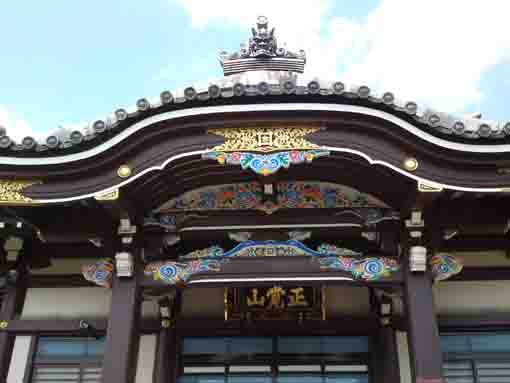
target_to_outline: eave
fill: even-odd
[[[134,107],[116,110],[113,114],[74,131],[63,129],[60,133],[50,135],[43,143],[27,136],[21,143],[15,143],[7,136],[0,137],[0,151],[5,156],[0,158],[0,163],[8,163],[8,157],[28,158],[33,157],[46,158],[76,153],[89,152],[86,154],[65,159],[71,161],[86,158],[98,152],[96,148],[104,143],[113,140],[110,146],[126,137],[125,131],[142,120],[167,112],[198,115],[206,112],[199,108],[206,107],[248,104],[299,103],[327,104],[330,110],[342,111],[339,105],[364,107],[370,110],[378,110],[408,122],[417,135],[429,135],[451,143],[466,144],[465,146],[452,145],[459,150],[479,152],[500,152],[508,150],[510,123],[496,122],[474,118],[461,117],[436,111],[419,105],[412,101],[400,101],[392,92],[379,92],[364,85],[353,85],[337,81],[297,76],[283,72],[270,72],[263,71],[244,73],[223,78],[172,92],[163,91],[158,99],[139,99]],[[361,113],[370,114],[366,109]]]

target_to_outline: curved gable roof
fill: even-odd
[[[495,122],[473,118],[459,117],[422,107],[413,101],[401,102],[392,92],[377,92],[364,85],[352,85],[337,81],[316,79],[308,80],[303,76],[292,75],[287,72],[274,72],[262,71],[238,74],[171,92],[166,90],[156,99],[139,99],[134,107],[126,109],[117,109],[112,115],[74,131],[62,129],[46,138],[45,142],[39,142],[28,136],[19,143],[14,142],[7,135],[0,137],[0,164],[18,164],[22,165],[70,162],[91,157],[115,145],[132,134],[146,128],[154,123],[178,117],[235,112],[271,111],[287,111],[291,110],[345,112],[380,117],[400,126],[417,137],[448,149],[478,153],[497,153],[510,151],[510,122]]]

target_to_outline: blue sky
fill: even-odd
[[[308,54],[307,75],[350,80],[392,92],[405,99],[414,99],[442,110],[460,113],[481,111],[485,119],[510,120],[507,102],[510,92],[510,34],[506,29],[506,17],[510,12],[510,2],[492,0],[463,2],[459,0],[310,0],[236,0],[154,0],[142,2],[132,0],[46,1],[19,1],[3,2],[0,20],[1,47],[0,62],[0,125],[6,125],[9,135],[19,138],[27,134],[45,134],[59,127],[91,122],[110,113],[117,108],[133,105],[139,97],[156,97],[162,90],[179,88],[195,82],[222,76],[217,57],[219,49],[236,50],[248,36],[257,14],[265,14],[276,28],[279,42],[287,41],[289,48],[304,48]]]

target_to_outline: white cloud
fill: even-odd
[[[416,100],[443,110],[460,112],[469,107],[480,103],[484,96],[480,84],[482,74],[498,64],[510,62],[510,34],[507,30],[507,16],[510,12],[510,2],[501,0],[384,0],[361,22],[331,15],[328,0],[215,0],[175,0],[190,14],[193,27],[203,28],[212,23],[249,30],[258,14],[268,15],[271,24],[277,27],[277,35],[279,42],[287,41],[289,49],[304,48],[308,54],[307,73],[330,78],[339,78],[366,84],[377,89],[393,91],[399,98]]]
[[[5,106],[0,105],[0,127],[4,127],[8,136],[12,139],[17,142],[21,142],[24,137],[31,136],[37,139],[40,135],[33,130],[29,123],[8,110]]]

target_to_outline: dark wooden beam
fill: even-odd
[[[506,280],[510,280],[510,267],[464,267],[462,271],[458,274],[448,279],[448,281],[454,282],[455,281],[487,281]]]
[[[81,274],[60,274],[58,275],[29,275],[27,283],[29,288],[49,288],[64,287],[68,288],[79,287],[91,287],[96,285],[91,282],[87,281]],[[80,270],[75,270],[78,272]]]
[[[308,335],[312,334],[319,335],[358,335],[375,334],[379,328],[378,320],[375,316],[359,317],[353,317],[345,316],[323,321],[321,320],[304,320],[301,324],[296,321],[282,320],[263,320],[249,323],[245,321],[235,320],[223,321],[225,320],[204,319],[182,318],[177,320],[176,330],[179,336],[209,336],[212,334],[223,336],[236,335],[257,336],[288,335]]]
[[[3,301],[0,313],[0,321],[6,322],[8,327],[12,319],[21,312],[25,298],[26,292],[25,268],[21,265],[18,268],[18,278],[15,284],[8,284],[6,290],[6,294]],[[8,372],[11,360],[15,337],[14,335],[7,332],[0,332],[0,382],[2,383],[6,382]]]
[[[96,200],[97,203],[107,212],[111,219],[114,224],[118,225],[121,218],[130,218],[132,221],[134,223],[142,217],[143,212],[139,211],[136,207],[131,201],[125,194],[122,190],[118,190],[118,196],[116,200]]]
[[[501,313],[497,314],[491,313],[493,314],[479,314],[475,316],[439,316],[438,319],[440,329],[442,332],[453,331],[457,332],[462,331],[472,331],[489,330],[493,331],[498,330],[507,331],[510,326],[510,314],[506,313]]]
[[[480,236],[474,235],[472,236],[462,236],[454,237],[448,240],[444,241],[438,250],[441,251],[479,251],[502,250],[506,250],[510,249],[510,237],[505,235],[486,235]]]
[[[76,243],[42,243],[39,248],[37,256],[49,257],[50,259],[61,258],[105,258],[111,256],[113,249],[108,242],[103,242],[103,246],[98,247],[87,240],[86,242]]]
[[[125,279],[119,278],[115,273],[112,290],[111,309],[108,324],[103,367],[103,381],[111,383],[133,383],[136,370],[136,357],[139,340],[139,334],[138,325],[140,313],[141,299],[141,290],[138,284],[138,278],[134,277]]]
[[[108,319],[44,319],[14,319],[9,321],[7,327],[0,330],[0,334],[5,333],[20,335],[36,335],[41,333],[77,336],[82,336],[87,335],[94,336],[98,334],[105,334],[108,327]],[[161,328],[159,320],[152,318],[140,319],[139,329],[141,334],[154,334],[159,332]],[[90,327],[84,329],[80,324],[84,322]]]
[[[108,323],[106,319],[67,319],[43,319],[39,320],[33,319],[18,319],[16,320],[11,320],[7,328],[3,329],[2,332],[19,335],[35,335],[40,333],[53,334],[80,334],[83,336],[94,336],[104,334]]]

